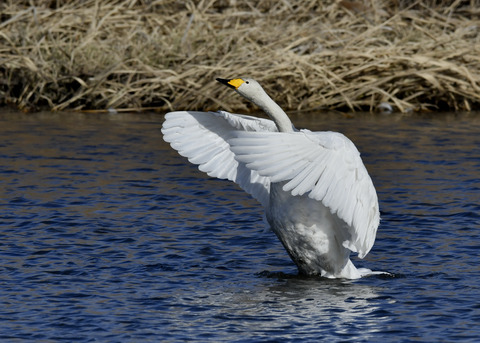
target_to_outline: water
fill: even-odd
[[[394,277],[376,276],[353,281],[301,277],[274,235],[264,229],[260,206],[230,182],[209,179],[161,140],[162,115],[114,115],[1,113],[0,118],[0,262],[0,340],[8,342],[95,341],[148,342],[190,341],[267,342],[283,341],[368,342],[452,341],[475,342],[480,335],[480,195],[480,116],[476,115],[445,115],[428,118],[359,115],[353,119],[336,115],[300,115],[293,118],[296,126],[342,131],[356,143],[378,191],[382,220],[374,247],[364,260],[354,259],[356,266],[392,272]]]

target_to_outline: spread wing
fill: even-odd
[[[234,137],[228,140],[236,159],[261,176],[269,178],[272,183],[287,181],[283,188],[294,196],[306,194],[311,198],[321,202],[347,224],[351,239],[343,244],[351,250],[357,252],[359,257],[363,258],[370,250],[373,245],[380,218],[376,191],[366,169],[354,144],[342,134],[331,132],[318,132],[314,133],[303,129],[299,132],[286,133],[272,132],[237,132]]]
[[[268,177],[260,176],[256,171],[246,168],[245,164],[235,159],[234,153],[230,149],[228,140],[234,136],[234,132],[262,132],[277,131],[275,124],[270,120],[243,115],[232,114],[224,111],[212,112],[179,111],[167,113],[162,128],[163,138],[181,155],[188,158],[191,163],[198,165],[200,170],[213,177],[230,180],[236,183],[244,190],[265,206],[268,205],[270,182]]]

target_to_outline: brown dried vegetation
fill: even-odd
[[[214,81],[216,77],[248,76],[257,79],[283,108],[290,110],[335,109],[350,111],[373,110],[381,103],[388,103],[396,110],[403,112],[419,110],[467,110],[480,109],[480,13],[478,1],[404,1],[368,0],[346,1],[292,0],[263,0],[241,1],[231,0],[189,1],[163,0],[76,0],[8,0],[0,3],[0,105],[11,104],[26,111],[44,108],[55,110],[72,109],[79,110],[96,109],[139,110],[153,108],[160,110],[199,109],[205,110],[220,109],[247,111],[249,104]]]

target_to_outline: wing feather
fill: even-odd
[[[289,133],[267,132],[253,132],[237,131],[228,141],[236,159],[262,176],[270,178],[271,182],[279,182],[286,181],[283,190],[291,192],[292,196],[307,194],[311,198],[321,202],[342,220],[348,228],[350,235],[350,240],[343,243],[347,248],[358,253],[359,257],[363,258],[369,251],[373,245],[379,221],[378,201],[375,189],[355,146],[348,138],[341,134],[333,132],[317,132],[313,133],[307,130]]]
[[[255,170],[246,167],[246,163],[236,160],[234,154],[231,150],[228,141],[237,131],[244,132],[250,131],[259,132],[277,131],[275,124],[270,120],[243,115],[232,114],[224,111],[212,112],[179,111],[167,113],[162,128],[163,138],[181,155],[188,158],[191,163],[198,165],[200,170],[213,177],[234,181],[243,189],[266,206],[268,205],[270,182],[269,178],[258,174]]]

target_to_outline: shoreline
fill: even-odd
[[[381,104],[388,104],[394,112],[441,111],[472,111],[480,109],[480,12],[472,1],[457,1],[453,5],[446,1],[413,2],[410,6],[385,5],[383,1],[327,1],[319,5],[312,1],[252,2],[248,5],[232,5],[227,1],[183,5],[176,1],[150,2],[117,0],[102,2],[87,0],[80,4],[63,1],[39,0],[32,6],[30,1],[18,1],[0,5],[0,106],[12,106],[23,111],[52,110],[136,111],[145,109],[160,111],[183,110],[218,110],[249,112],[257,110],[216,83],[215,78],[248,76],[257,79],[271,96],[287,111],[315,110],[360,111],[377,111]]]

